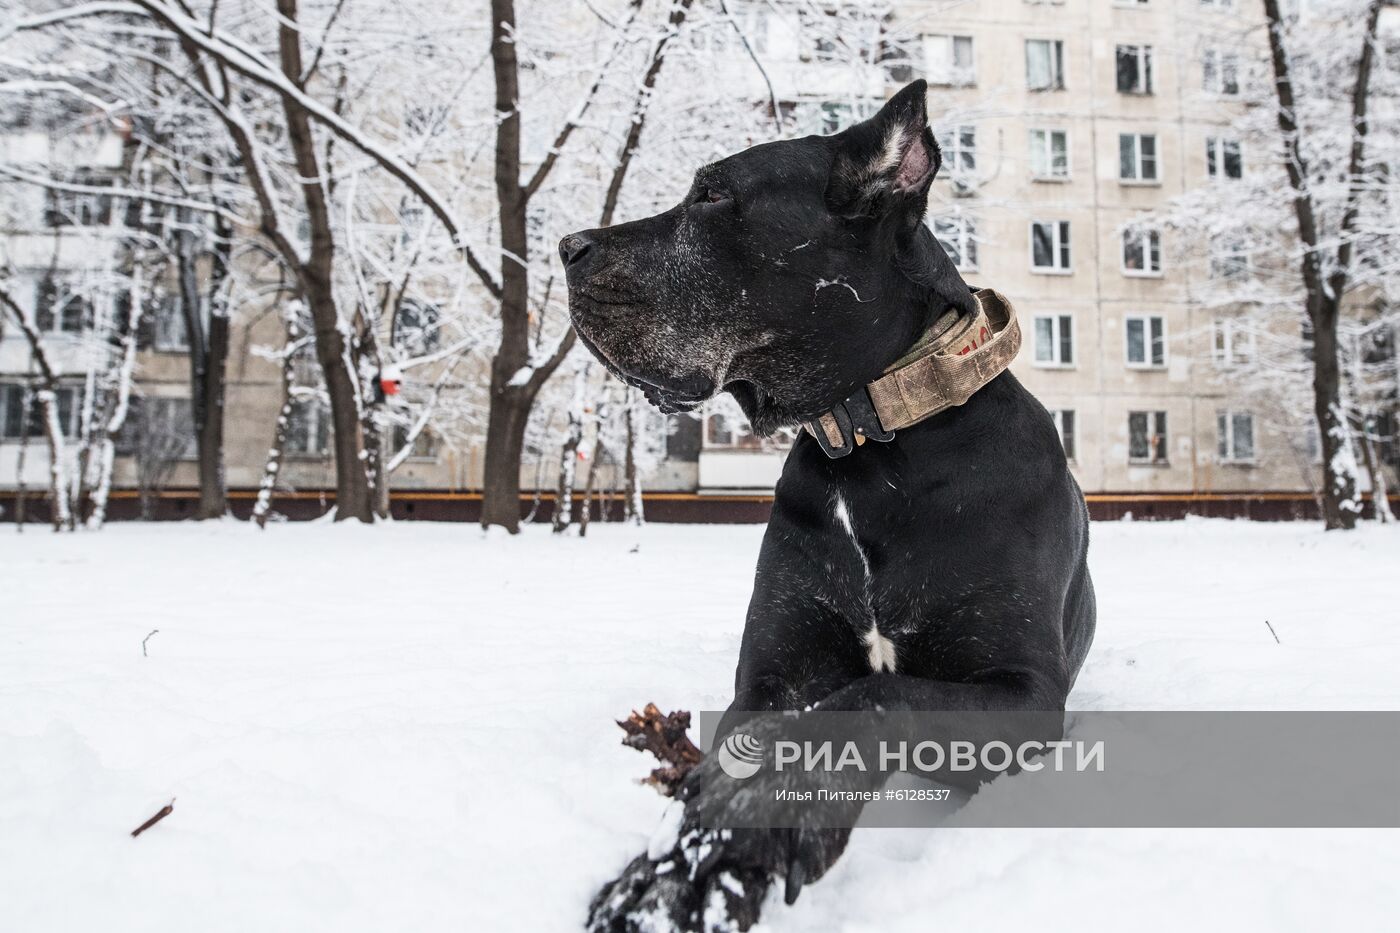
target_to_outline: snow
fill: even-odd
[[[98,533],[0,532],[0,930],[146,931],[577,930],[591,894],[657,834],[667,802],[635,782],[649,762],[620,745],[615,719],[651,700],[663,708],[720,709],[727,703],[761,527],[592,525],[585,541],[531,527],[515,539],[453,524],[282,524],[265,532],[230,523],[110,526]],[[1028,927],[1051,930],[1366,929],[1400,910],[1400,834],[1392,831],[1023,830],[857,831],[845,857],[791,909],[773,892],[762,929],[876,931]],[[1386,709],[1400,702],[1400,638],[1395,597],[1400,538],[1393,526],[1325,535],[1314,525],[1189,522],[1095,524],[1091,554],[1100,607],[1098,640],[1070,703],[1077,709],[1261,708]],[[174,797],[174,813],[135,841],[127,834]]]

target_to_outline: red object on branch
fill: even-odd
[[[396,366],[387,366],[380,370],[379,379],[382,394],[387,397],[399,394],[402,377],[401,370]]]

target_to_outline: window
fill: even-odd
[[[975,72],[973,38],[969,36],[951,35],[925,35],[924,44],[928,83],[932,85],[953,86],[971,86],[975,84]]]
[[[26,422],[26,403],[33,405],[32,398],[26,399],[27,387],[19,383],[0,383],[0,439],[18,439],[23,436]]]
[[[1164,464],[1168,462],[1167,436],[1167,413],[1163,411],[1129,411],[1128,416],[1129,440],[1129,462]]]
[[[65,285],[46,277],[39,284],[36,290],[35,313],[35,326],[42,333],[80,333],[93,322],[93,309],[91,300],[87,297],[70,292]]]
[[[1152,57],[1152,47],[1143,45],[1121,45],[1116,47],[1116,84],[1118,93],[1142,95],[1149,95],[1153,93]]]
[[[884,70],[888,83],[900,88],[915,78],[915,65],[908,44],[896,41],[881,41],[878,62]]]
[[[1032,271],[1051,273],[1067,273],[1071,270],[1070,225],[1068,221],[1037,221],[1031,223]]]
[[[1129,182],[1155,183],[1158,178],[1158,172],[1156,138],[1155,134],[1119,134],[1120,181]]]
[[[1063,40],[1026,40],[1026,68],[1028,89],[1034,91],[1061,90],[1065,88]]]
[[[1213,336],[1212,357],[1215,365],[1224,368],[1247,364],[1254,359],[1254,336],[1252,331],[1236,320],[1218,318],[1213,321]]]
[[[800,133],[823,135],[831,135],[865,119],[879,110],[879,103],[862,100],[855,106],[848,102],[835,102],[827,101],[802,103],[796,107],[796,120]]]
[[[1217,414],[1217,453],[1221,462],[1230,463],[1252,463],[1255,459],[1254,432],[1253,415],[1247,412],[1223,411]]]
[[[294,456],[322,456],[328,453],[329,445],[331,413],[327,404],[315,398],[301,398],[292,400],[286,443],[287,452]]]
[[[1126,362],[1129,367],[1144,368],[1160,368],[1165,366],[1166,356],[1164,318],[1160,316],[1130,316],[1125,319],[1126,353]]]
[[[1240,179],[1242,175],[1241,145],[1239,141],[1220,137],[1206,137],[1206,156],[1208,177],[1215,178]]]
[[[435,460],[437,455],[437,443],[436,436],[425,427],[414,440],[408,458],[418,460]],[[407,425],[395,425],[393,432],[393,449],[389,452],[389,456],[396,456],[398,452],[408,445],[408,439],[411,428]]]
[[[184,314],[180,302],[170,295],[158,302],[153,312],[154,331],[153,336],[153,345],[156,350],[164,352],[184,352],[190,349],[189,338]]]
[[[1033,178],[1043,180],[1056,179],[1067,179],[1069,175],[1069,161],[1066,130],[1032,129],[1029,132],[1029,161]]]
[[[962,125],[951,128],[939,141],[944,166],[954,175],[972,173],[976,167],[976,134],[975,127],[970,125]]]
[[[1203,89],[1207,92],[1223,96],[1237,96],[1240,92],[1238,73],[1239,69],[1238,54],[1214,49],[1206,49],[1203,53]]]
[[[413,354],[431,353],[440,346],[440,312],[436,306],[409,299],[403,302],[396,316],[391,344]]]
[[[1122,232],[1122,270],[1125,275],[1146,277],[1160,275],[1162,267],[1161,262],[1161,253],[1160,232],[1155,229],[1140,229],[1128,228]]]
[[[1074,410],[1062,409],[1064,410],[1053,410],[1051,414],[1057,431],[1060,437],[1066,459],[1073,462],[1076,458],[1076,414]]]
[[[111,222],[113,201],[112,195],[95,191],[72,191],[48,189],[44,217],[45,226],[52,228],[67,226],[89,227],[106,225]],[[73,185],[91,189],[111,188],[114,182],[111,178],[78,171],[67,180]]]
[[[957,269],[964,271],[976,271],[978,258],[975,224],[972,218],[965,215],[954,215],[933,218],[932,229],[938,241]]]
[[[1035,365],[1039,367],[1072,367],[1075,362],[1072,316],[1068,315],[1039,315],[1034,318],[1035,347],[1034,352]]]
[[[37,397],[41,388],[35,387],[31,388],[21,383],[2,383],[0,387],[0,438],[12,439],[44,437],[45,433],[42,408]],[[56,393],[57,413],[60,431],[65,438],[77,435],[81,410],[79,388],[60,385]],[[25,410],[26,392],[30,393],[27,420]]]
[[[1250,258],[1247,245],[1241,237],[1222,236],[1214,239],[1211,244],[1210,269],[1211,278],[1226,280],[1237,280],[1247,278],[1250,272]]]
[[[196,451],[192,401],[187,397],[131,397],[126,419],[115,441],[116,453],[120,455],[151,458],[155,460],[172,460],[193,458]]]

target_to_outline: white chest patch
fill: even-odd
[[[864,641],[869,650],[868,656],[872,671],[895,673],[897,669],[897,660],[896,647],[890,639],[879,632],[877,627],[873,626],[864,636]]]
[[[837,523],[846,533],[859,559],[862,572],[862,596],[872,619],[874,615],[870,591],[871,583],[871,572],[868,558],[856,535],[848,504],[838,491],[834,496],[833,511]],[[896,647],[890,639],[880,633],[877,626],[872,621],[871,628],[863,635],[863,640],[868,649],[868,657],[873,672],[886,671],[892,673],[896,672],[897,664]]]

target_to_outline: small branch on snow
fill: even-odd
[[[1276,643],[1281,644],[1281,642],[1271,624],[1268,619],[1264,621],[1274,639]]]
[[[684,778],[703,759],[703,754],[691,741],[686,733],[690,725],[691,715],[689,711],[677,711],[663,715],[655,703],[648,703],[640,713],[633,711],[629,717],[617,723],[627,734],[622,744],[639,751],[650,752],[663,764],[640,782],[651,785],[663,796],[674,797]]]
[[[156,824],[170,814],[173,810],[173,805],[176,799],[172,797],[172,801],[130,833],[133,838],[137,837],[142,833]]]
[[[159,632],[159,629],[154,629],[142,640],[142,649],[143,657],[148,657],[147,650],[147,643],[151,637]]]

